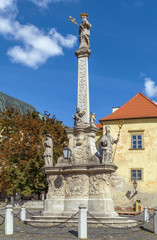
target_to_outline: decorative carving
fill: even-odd
[[[80,107],[77,107],[76,111],[76,115],[74,115],[72,116],[74,120],[74,127],[83,127],[84,123],[82,118],[85,113],[85,111],[81,111]]]
[[[51,183],[51,188],[49,190],[49,194],[51,194],[53,196],[64,196],[64,180],[62,176],[50,176],[49,179]]]
[[[87,110],[87,93],[88,91],[87,86],[87,82],[86,77],[87,79],[87,74],[86,70],[87,66],[86,57],[82,57],[84,58],[79,58],[79,71],[78,69],[79,73],[79,80],[78,85],[79,83],[78,90],[78,106],[82,109]]]
[[[76,147],[74,153],[75,158],[79,160],[80,159],[81,160],[83,158],[84,154],[84,149],[81,147]]]
[[[97,176],[90,176],[89,190],[90,194],[95,195],[99,195],[99,187],[100,175],[95,175]]]
[[[107,126],[105,127],[106,131],[105,136],[104,134],[100,141],[101,146],[103,153],[102,163],[109,164],[113,162],[113,151],[112,146],[113,144],[118,142],[119,139],[117,138],[115,141],[110,134],[110,128],[111,127]]]
[[[44,141],[45,151],[43,156],[44,156],[45,165],[47,165],[45,166],[49,165],[53,166],[53,145],[52,136],[50,134],[46,134],[45,139],[44,137]]]
[[[77,176],[73,175],[75,176],[70,176],[69,178],[69,175],[66,179],[66,187],[65,191],[67,196],[76,195],[74,196],[78,195],[82,195],[84,196],[88,195],[88,177],[85,175],[75,175]]]

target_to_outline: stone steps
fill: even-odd
[[[69,217],[65,216],[32,216],[31,219],[27,219],[25,220],[26,224],[34,226],[39,226],[43,227],[48,226],[54,226],[58,224],[60,224],[70,226],[74,226],[78,225],[78,217],[75,217],[71,219],[67,220]],[[92,217],[87,217],[87,221],[88,225],[97,226],[103,226],[104,223],[105,224],[107,228],[108,226],[115,227],[133,227],[137,225],[137,223],[135,220],[131,220],[126,217],[109,218],[101,217],[95,219],[91,218]],[[99,220],[99,222],[96,220],[97,219]],[[101,224],[102,222],[103,224]]]

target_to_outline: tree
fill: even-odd
[[[44,116],[35,111],[22,115],[17,109],[11,108],[7,108],[5,112],[0,112],[0,131],[1,135],[0,152],[0,161],[1,173],[0,190],[5,189],[9,196],[13,195],[17,192],[22,194],[24,196],[28,196],[32,193],[38,193],[42,191],[46,191],[47,187],[46,179],[41,169],[44,165],[43,152],[44,154],[43,138],[43,134],[49,133],[53,136],[54,152],[54,162],[55,164],[57,159],[62,153],[62,149],[67,140],[64,127],[61,121],[58,121],[55,116],[51,117],[46,111]]]

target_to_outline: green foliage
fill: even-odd
[[[13,195],[17,192],[21,193],[24,196],[28,196],[32,193],[38,193],[42,191],[46,191],[47,187],[46,179],[41,169],[44,165],[43,152],[44,154],[43,138],[45,133],[49,133],[53,136],[54,152],[54,165],[57,159],[62,153],[62,149],[67,140],[64,127],[63,128],[62,122],[57,120],[55,116],[51,117],[45,112],[44,116],[42,116],[37,112],[29,112],[25,115],[21,115],[19,111],[13,108],[7,108],[6,112],[0,112],[0,131],[1,135],[0,154],[1,179],[0,184],[0,190],[4,188],[9,196]]]

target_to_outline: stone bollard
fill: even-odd
[[[25,221],[26,217],[26,209],[23,205],[21,208],[20,217],[21,221]]]
[[[14,205],[14,197],[12,195],[10,198],[10,203],[13,207]]]
[[[5,235],[13,235],[13,207],[12,205],[8,205],[6,206],[5,215]]]
[[[157,234],[157,209],[154,209],[154,216],[153,220],[154,230],[154,234]]]
[[[145,207],[143,213],[143,221],[145,222],[149,222],[149,216],[148,209],[149,208]]]
[[[81,204],[79,207],[79,211],[78,222],[78,238],[81,239],[87,239],[87,209],[85,205]]]
[[[44,201],[45,199],[45,193],[41,193],[41,200]]]

